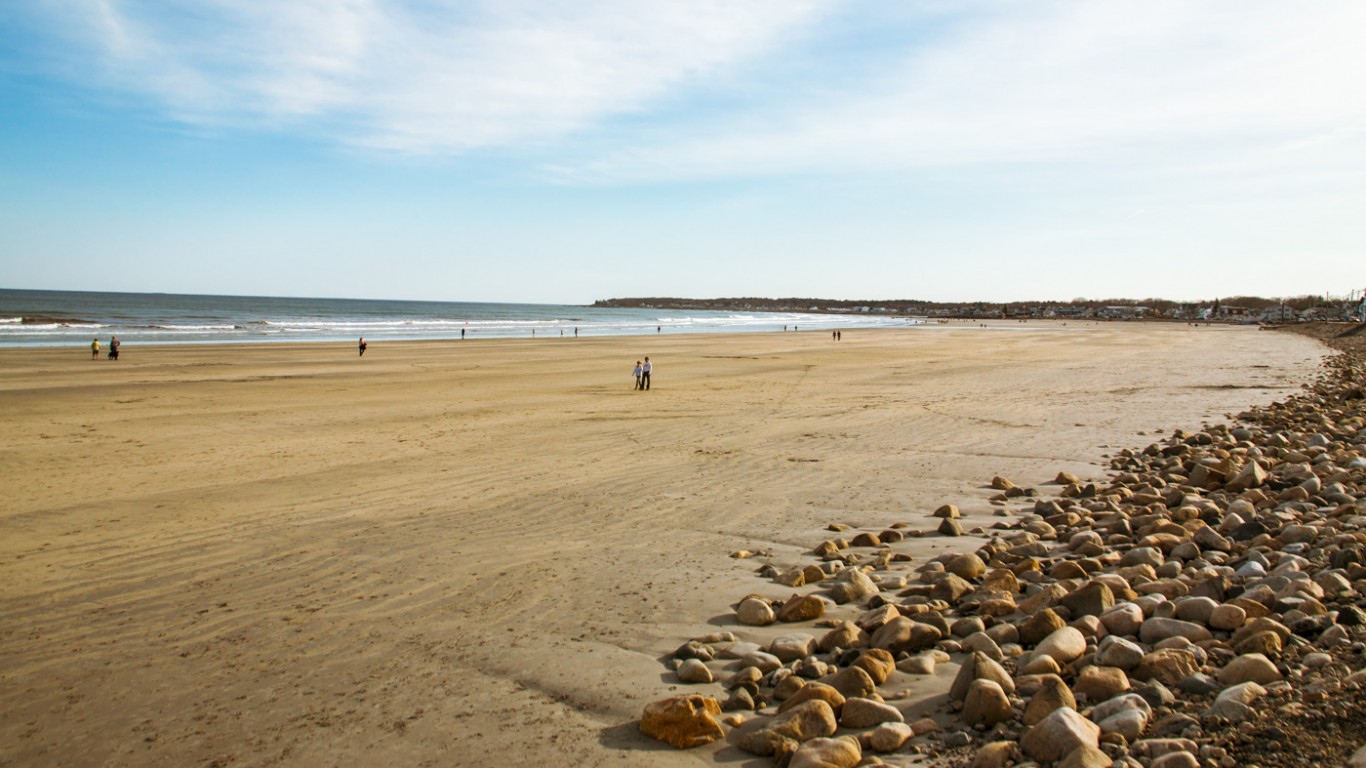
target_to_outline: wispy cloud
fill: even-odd
[[[864,52],[883,68],[843,94],[811,89],[765,107],[765,114],[722,115],[683,126],[666,126],[653,135],[624,137],[619,147],[561,172],[584,179],[617,180],[718,177],[739,173],[872,171],[935,166],[1096,160],[1140,164],[1164,157],[1215,164],[1231,153],[1295,154],[1316,153],[1325,160],[1366,162],[1366,101],[1356,94],[1366,74],[1366,56],[1357,32],[1366,27],[1366,4],[1332,3],[1303,7],[1277,3],[1159,2],[1142,3],[982,3],[925,37],[906,33],[916,44]]]
[[[708,0],[684,4],[642,3],[631,0],[491,0],[484,2],[444,3],[413,0],[215,0],[171,8],[152,0],[68,0],[57,5],[50,24],[67,29],[78,57],[96,53],[94,74],[104,86],[150,99],[174,118],[195,125],[298,126],[347,143],[407,153],[452,153],[549,141],[592,127],[607,118],[640,110],[672,89],[772,49],[820,16],[821,0],[761,0],[743,3]]]
[[[1220,163],[1249,157],[1365,163],[1366,101],[1358,96],[1366,67],[1359,31],[1366,28],[1366,4],[1353,0],[1296,5],[1270,0],[1121,2],[924,0],[903,5],[857,0],[698,0],[688,3],[642,3],[637,0],[490,0],[456,3],[431,0],[209,0],[169,6],[155,0],[53,0],[41,5],[49,29],[63,29],[78,71],[117,93],[135,95],[173,119],[192,125],[292,131],[354,147],[421,156],[530,150],[547,172],[575,182],[604,183],[710,178],[768,173],[878,171],[932,166],[1070,161]]]

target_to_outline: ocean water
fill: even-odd
[[[917,321],[875,314],[734,312],[524,304],[263,297],[16,290],[0,289],[0,347],[86,345],[97,336],[104,346],[113,335],[126,344],[166,344],[323,341],[460,339],[462,330],[469,339],[549,337],[604,336],[673,333],[773,332],[788,328],[816,330],[906,326]]]

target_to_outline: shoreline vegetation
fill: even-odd
[[[883,314],[901,316],[958,319],[1137,319],[1239,323],[1272,323],[1361,320],[1366,310],[1366,297],[1360,292],[1350,292],[1346,297],[1308,296],[1286,298],[1240,297],[1216,298],[1206,302],[1179,302],[1157,298],[1054,301],[992,302],[931,302],[915,300],[837,300],[814,298],[764,298],[756,297],[704,299],[655,297],[602,299],[594,302],[593,307],[638,308],[682,310],[797,312],[847,314]]]

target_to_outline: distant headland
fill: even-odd
[[[596,307],[704,310],[742,312],[864,313],[922,317],[979,319],[992,318],[1163,319],[1167,320],[1282,323],[1304,321],[1359,321],[1366,313],[1366,291],[1354,291],[1344,296],[1303,296],[1288,298],[1269,298],[1245,296],[1212,299],[1206,302],[1181,302],[1155,298],[1093,300],[1080,298],[1069,301],[975,302],[946,303],[904,299],[890,300],[842,300],[811,298],[768,298],[754,297],[702,299],[659,297],[597,299],[592,306]]]

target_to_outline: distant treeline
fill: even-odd
[[[1143,307],[1158,316],[1179,308],[1220,307],[1237,307],[1252,311],[1259,311],[1274,307],[1283,307],[1297,312],[1319,307],[1337,307],[1343,303],[1343,298],[1331,299],[1326,296],[1304,296],[1284,298],[1270,298],[1247,296],[1213,298],[1200,302],[1181,302],[1157,298],[1133,299],[1097,299],[1077,298],[1070,301],[972,302],[934,302],[911,299],[877,299],[843,300],[793,297],[787,298],[746,297],[699,299],[664,297],[616,298],[595,301],[593,306],[674,309],[753,310],[772,311],[829,311],[842,312],[873,311],[907,313],[923,313],[931,311],[975,310],[979,312],[1002,312],[1010,314],[1029,309],[1046,308],[1066,308],[1097,311],[1109,307]]]

